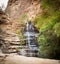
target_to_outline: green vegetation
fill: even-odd
[[[21,45],[25,44],[24,40],[25,38],[22,33],[18,28],[16,32],[17,33],[20,40],[20,45]]]
[[[27,18],[27,14],[25,13],[23,13],[20,17],[19,24],[24,24],[24,22]]]
[[[22,33],[24,30],[24,26],[25,22],[27,19],[27,15],[28,14],[24,13],[20,16],[20,20],[14,20],[22,27],[19,27],[21,28],[16,30],[16,35],[17,33],[20,40],[20,45],[21,45],[25,44],[24,40],[25,38],[23,34]]]
[[[34,20],[35,24],[35,25],[38,29],[40,32],[40,34],[38,38],[39,46],[39,51],[40,57],[49,58],[60,59],[60,0],[41,0],[41,6],[42,10],[43,10],[41,14],[37,15]]]

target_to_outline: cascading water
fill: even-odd
[[[35,37],[34,29],[32,24],[29,22],[27,22],[26,25],[26,30],[25,34],[27,42],[29,48],[31,49],[31,40],[35,39],[32,37]],[[32,43],[34,43],[33,41]]]
[[[20,55],[29,56],[38,56],[38,46],[36,36],[35,37],[36,34],[34,30],[34,27],[32,23],[30,22],[26,22],[25,26],[25,30],[23,34],[26,38],[24,39],[25,41],[25,43],[22,49],[20,49],[19,53]]]
[[[31,47],[30,46],[31,40],[31,36],[34,36],[34,30],[32,24],[31,24],[27,22],[26,25],[26,34],[25,32],[27,42],[29,47],[30,49]]]
[[[34,54],[34,52],[38,51],[38,48],[36,39],[34,29],[33,24],[31,22],[27,22],[26,25],[26,26],[25,30],[24,35],[26,38],[26,46],[30,49],[28,51],[30,54],[29,56],[34,56],[32,55],[31,54]]]

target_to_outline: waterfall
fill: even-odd
[[[35,33],[33,24],[30,22],[26,22],[25,26],[25,30],[23,34],[26,38],[24,39],[26,44],[24,45],[25,47],[21,49],[20,48],[20,53],[19,54],[26,56],[38,56],[37,52],[38,54],[38,48],[36,39],[35,35],[37,35]]]
[[[26,34],[24,35],[28,36],[26,38],[29,48],[31,48],[31,44],[30,46],[31,40],[31,36],[35,37],[34,36],[34,30],[33,25],[29,22],[27,22],[26,25]]]

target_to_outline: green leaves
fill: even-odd
[[[45,45],[47,41],[47,38],[43,35],[41,35],[38,39],[39,43],[40,41],[39,45]]]
[[[40,33],[39,38],[38,36],[39,47],[39,51],[40,57],[49,58],[59,59],[60,57],[59,58],[60,50],[60,9],[59,11],[60,8],[59,7],[60,3],[59,5],[60,1],[60,0],[42,0],[41,3],[41,7],[43,11],[42,13],[35,17],[34,23],[35,21],[35,26],[39,29]]]
[[[60,0],[41,0],[41,5],[43,9],[49,9],[50,12],[52,8],[54,10],[55,10],[59,9],[60,5]]]
[[[57,36],[58,38],[60,35],[60,22],[58,23],[56,23],[54,27],[53,26],[54,32]]]

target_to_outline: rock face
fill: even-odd
[[[11,19],[15,20],[16,19],[20,19],[20,17],[22,14],[26,14],[28,17],[28,19],[32,19],[33,18],[40,12],[41,12],[40,5],[38,1],[34,0],[9,0],[8,6],[6,10],[8,13]]]
[[[9,16],[4,12],[3,12],[1,8],[0,13],[0,50],[4,53],[6,53],[8,50],[9,45],[10,47],[10,43],[17,43],[17,41],[19,41],[19,39],[16,33],[13,32],[13,30],[12,25],[11,25]],[[18,42],[18,44],[19,43],[21,42]]]
[[[5,35],[6,32],[4,28],[4,27],[7,28],[5,27],[9,22],[9,21],[8,17],[5,12],[2,11],[2,9],[0,9],[0,50],[4,51],[2,52],[6,51],[6,47],[4,37],[5,39],[6,33]]]
[[[2,9],[0,9],[0,25],[3,24],[7,24],[9,21],[7,16],[5,12],[2,11]]]
[[[27,16],[29,20],[33,18],[39,13],[41,12],[40,5],[38,1],[34,0],[9,0],[8,5],[6,10],[6,14],[4,11],[3,14],[1,10],[0,13],[0,30],[1,28],[0,32],[2,29],[3,32],[0,33],[3,33],[2,35],[4,40],[8,42],[5,43],[9,42],[10,43],[18,43],[18,44],[21,42],[18,42],[20,40],[19,39],[17,35],[16,34],[17,29],[20,30],[21,29],[21,25],[17,22],[16,23],[16,19],[18,21],[20,21],[20,17],[23,15],[27,15]],[[18,40],[16,41],[14,40]],[[22,26],[23,26],[23,25],[22,24]],[[0,34],[0,35],[1,35],[1,34]]]
[[[6,9],[6,13],[7,13],[11,21],[9,22],[11,22],[11,26],[13,31],[16,32],[17,28],[19,30],[25,28],[21,26],[24,26],[22,24],[26,21],[27,17],[29,21],[30,20],[34,18],[37,14],[42,12],[41,7],[40,9],[40,4],[38,0],[9,0],[8,5]],[[22,22],[22,20],[23,20],[23,21]]]

